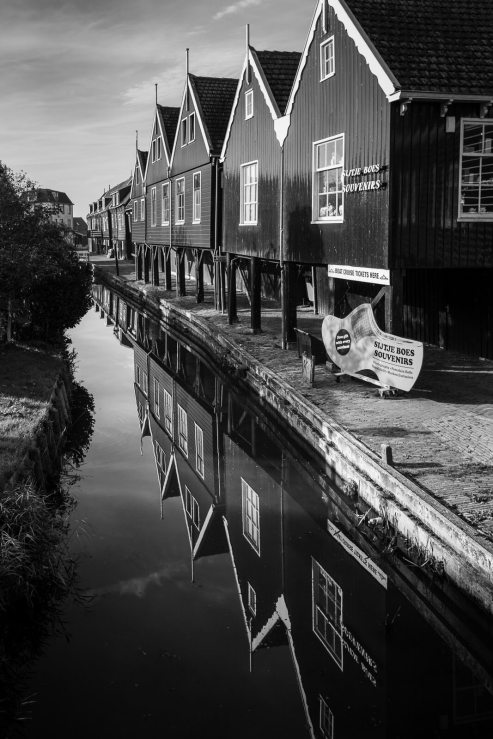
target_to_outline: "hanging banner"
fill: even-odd
[[[423,359],[423,343],[399,337],[383,332],[376,323],[371,305],[366,303],[359,306],[343,319],[330,315],[325,318],[322,325],[322,337],[326,351],[332,362],[340,368],[343,373],[354,374],[366,369],[374,372],[382,386],[397,388],[406,391],[410,391],[419,376]]]

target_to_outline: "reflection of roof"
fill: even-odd
[[[64,204],[69,205],[73,205],[72,201],[68,197],[65,192],[52,190],[45,188],[37,188],[36,193],[37,197],[37,201],[41,203]]]
[[[288,100],[301,57],[301,53],[297,52],[275,51],[258,51],[251,49],[256,56],[264,73],[278,107],[281,114],[283,114]]]
[[[167,140],[168,152],[172,149],[180,112],[179,107],[168,107],[157,105],[157,108],[160,115],[163,132]]]
[[[236,91],[238,80],[230,78],[196,77],[190,73],[189,77],[196,96],[202,121],[208,133],[211,143],[212,152],[219,152],[223,143]]]
[[[493,61],[491,48],[493,35],[493,9],[491,0],[371,0],[343,0],[351,13],[398,82],[398,87],[405,90],[428,91],[460,94],[487,95],[493,93]]]

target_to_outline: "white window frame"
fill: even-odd
[[[185,118],[181,120],[180,128],[181,146],[182,147],[186,146],[188,142],[187,139],[187,118]]]
[[[333,739],[334,735],[334,715],[327,702],[320,694],[319,696],[319,726],[324,739]]]
[[[334,36],[332,36],[320,44],[320,81],[323,81],[335,75],[335,45]]]
[[[173,437],[173,403],[171,394],[167,390],[163,388],[163,395],[164,417],[164,421],[165,429],[170,436]]]
[[[245,225],[249,226],[258,224],[258,160],[245,163],[240,166],[240,225]],[[245,181],[250,172],[255,172],[255,180]],[[252,213],[251,209],[254,205],[254,217],[252,218]]]
[[[181,450],[188,459],[188,418],[186,410],[179,404],[177,404],[177,412],[178,434],[178,445]]]
[[[164,473],[166,472],[166,455],[163,448],[161,446],[156,440],[155,442],[155,451],[156,463],[159,469]]]
[[[188,128],[188,142],[191,143],[196,140],[195,139],[195,114],[196,113],[192,112],[189,117]],[[193,132],[193,137],[192,135]]]
[[[201,219],[201,171],[193,173],[192,179],[193,187],[193,223],[200,223]],[[198,177],[199,185],[197,189],[195,185],[196,177]]]
[[[192,523],[199,532],[200,529],[200,511],[197,499],[193,496],[189,488],[185,484],[185,509],[187,514],[190,518]]]
[[[247,593],[248,607],[253,616],[256,616],[257,599],[256,592],[249,582],[247,584]]]
[[[337,583],[313,557],[312,559],[312,630],[324,646],[341,670],[343,670],[343,590]],[[325,584],[325,588],[320,586]]]
[[[185,178],[183,177],[176,180],[175,203],[176,211],[175,224],[183,224],[185,221]],[[183,183],[183,190],[180,194],[179,187],[180,183]],[[183,218],[180,218],[180,211],[182,211]],[[180,205],[181,197],[182,199],[182,204]]]
[[[141,198],[140,201],[140,220],[143,221],[145,220],[145,198]]]
[[[241,477],[242,493],[242,527],[244,536],[258,556],[260,556],[260,500],[258,495],[245,480]]]
[[[194,422],[195,430],[195,464],[197,473],[204,479],[204,470],[205,466],[204,461],[204,453],[203,432],[202,428],[195,423]]]
[[[493,221],[493,180],[490,176],[489,181],[482,178],[483,163],[488,162],[493,168],[493,133],[486,139],[485,134],[485,126],[493,128],[493,119],[487,118],[463,118],[461,122],[460,149],[459,191],[458,196],[458,221]],[[482,151],[464,151],[464,132],[467,125],[483,126],[482,141]],[[478,159],[479,169],[477,183],[463,181],[463,174],[464,164],[470,159]],[[463,204],[461,198],[477,194],[477,204],[474,211],[462,210]],[[491,211],[481,210],[481,196],[486,187],[490,189],[491,205]]]
[[[253,89],[250,89],[245,92],[244,102],[245,100],[245,120],[251,119],[254,115],[254,100]]]
[[[157,218],[156,220],[157,210],[157,202],[156,200],[157,196],[156,187],[152,187],[151,190],[151,226],[156,226]]]
[[[162,185],[161,199],[162,211],[161,225],[169,225],[170,217],[170,182],[167,182]],[[165,205],[167,202],[167,206]]]
[[[157,418],[160,418],[160,408],[159,399],[160,401],[159,394],[160,386],[159,382],[157,378],[153,378],[153,401],[154,413]]]
[[[314,142],[313,143],[313,162],[312,167],[313,171],[312,184],[312,223],[342,223],[344,220],[344,196],[342,178],[342,173],[344,169],[345,145],[345,138],[344,134],[339,134]],[[336,200],[339,206],[335,215],[320,216],[320,211],[319,198],[320,194],[329,194],[327,193],[319,193],[318,180],[319,172],[338,170],[341,169],[341,176],[339,184],[341,190],[336,189],[336,195],[340,195],[340,204],[336,196]],[[336,142],[342,140],[342,162],[337,162],[324,167],[317,167],[317,156],[319,147],[332,141]],[[342,214],[340,211],[342,207]]]
[[[137,166],[135,170],[135,184],[139,184],[140,182],[140,168]]]
[[[138,221],[138,214],[139,216],[138,209],[138,204],[139,206],[138,200],[134,200],[133,207],[133,221],[136,222]]]

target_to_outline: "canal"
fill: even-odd
[[[192,737],[204,735],[232,739],[247,737],[323,738],[490,737],[493,726],[490,626],[439,580],[439,575],[394,555],[392,535],[374,536],[349,487],[332,477],[300,439],[286,429],[257,398],[249,397],[208,358],[206,348],[189,346],[164,325],[158,326],[114,293],[96,287],[94,308],[70,334],[77,354],[77,378],[95,398],[95,422],[91,443],[72,491],[78,503],[72,515],[71,552],[78,559],[79,585],[84,598],[66,606],[64,634],[51,638],[33,670],[31,719],[24,730],[27,737]]]

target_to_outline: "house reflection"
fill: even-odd
[[[325,738],[386,737],[393,739],[412,737],[487,737],[493,728],[491,625],[485,627],[480,615],[475,623],[456,609],[448,589],[425,582],[419,568],[394,557],[370,533],[350,496],[335,487],[306,457],[303,442],[272,419],[259,402],[207,360],[205,352],[192,350],[169,328],[158,325],[118,303],[118,324],[134,347],[135,390],[142,435],[149,435],[153,446],[163,517],[168,497],[180,496],[190,544],[192,579],[196,560],[230,551],[246,633],[245,652],[254,673],[257,650],[283,645],[289,649],[309,736]]]

